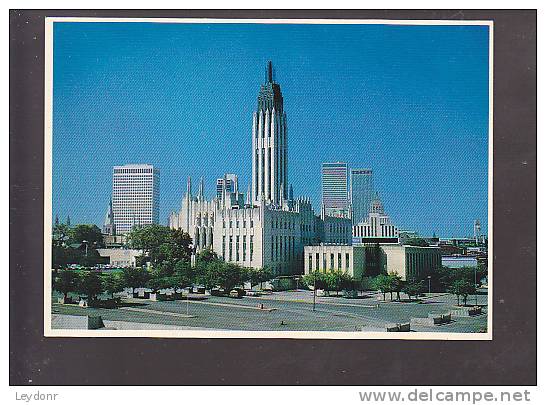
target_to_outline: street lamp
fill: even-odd
[[[428,280],[428,291],[430,296],[431,293],[431,276],[429,275],[427,276]]]
[[[313,272],[313,283],[314,281],[313,290],[313,311],[315,311],[316,301],[316,272],[317,271]]]
[[[477,303],[477,267],[474,267],[474,276],[475,294],[475,306],[479,305]]]

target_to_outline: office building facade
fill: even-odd
[[[113,171],[113,183],[111,207],[111,218],[116,233],[123,234],[130,232],[135,225],[140,226],[159,222],[159,201],[160,173],[159,169],[151,165],[145,164],[130,164],[122,166],[114,166]]]
[[[348,194],[348,165],[344,162],[326,162],[322,164],[321,174],[322,184],[322,205],[325,215],[337,217],[350,217],[350,210]]]
[[[370,207],[374,194],[373,177],[373,173],[371,169],[350,169],[350,196],[349,198],[351,206],[352,214],[351,216],[354,224],[366,220],[368,217]]]

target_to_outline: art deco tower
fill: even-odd
[[[253,153],[252,162],[252,194],[254,203],[259,204],[263,202],[281,205],[283,200],[288,199],[287,146],[287,134],[286,115],[283,108],[283,99],[280,87],[274,80],[272,64],[270,60],[267,65],[265,83],[261,86],[258,96],[257,110],[253,115],[252,146]]]

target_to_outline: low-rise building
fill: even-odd
[[[309,274],[314,271],[327,272],[334,270],[340,270],[347,273],[352,276],[359,279],[365,275],[366,265],[366,246],[361,246],[357,247],[349,245],[321,245],[317,246],[305,246],[304,251],[304,273]]]
[[[414,246],[395,244],[380,244],[383,255],[382,260],[382,272],[387,274],[393,272],[401,276],[402,280],[420,280],[433,273],[441,266],[441,256],[439,248],[435,247],[428,247]]]
[[[109,257],[109,264],[114,267],[124,268],[125,267],[132,267],[136,266],[136,258],[142,255],[142,251],[134,249],[112,248],[107,248],[103,249],[96,249],[101,257]]]
[[[475,256],[450,255],[452,256],[442,256],[441,260],[442,262],[442,266],[450,268],[476,267],[478,266],[478,258],[479,257]]]
[[[328,272],[334,270],[340,270],[346,272],[355,278],[372,277],[380,274],[397,273],[403,280],[422,279],[436,271],[441,265],[441,259],[440,250],[436,247],[421,247],[396,244],[376,244],[365,245],[330,245],[306,246],[304,250],[304,273],[308,274],[314,271]]]

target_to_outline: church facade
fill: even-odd
[[[190,177],[179,211],[171,213],[168,226],[190,233],[196,253],[206,248],[214,250],[222,259],[248,267],[266,267],[271,269],[275,275],[290,275],[303,273],[303,247],[324,244],[351,244],[352,236],[351,218],[328,217],[322,209],[320,215],[316,215],[309,199],[304,197],[294,198],[292,186],[288,186],[288,152],[287,119],[280,85],[274,80],[272,63],[268,62],[265,83],[261,85],[256,110],[253,115],[252,136],[252,184],[245,194],[239,191],[236,176],[234,183],[225,178],[214,198],[207,200],[204,195],[204,182],[200,181],[198,192],[194,196]]]

